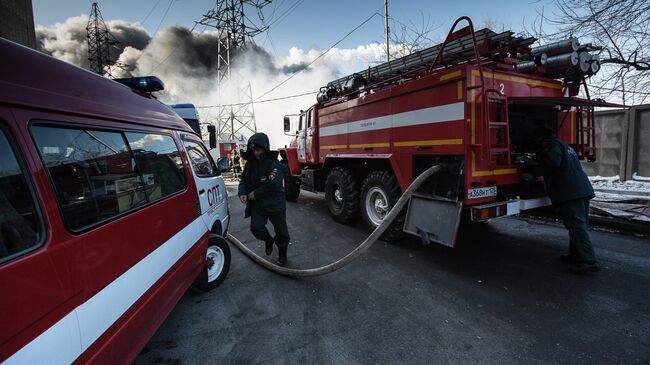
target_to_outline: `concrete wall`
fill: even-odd
[[[635,107],[630,110],[630,133],[628,137],[627,162],[626,170],[630,179],[634,172],[642,176],[650,176],[650,105]]]
[[[36,45],[35,26],[34,27],[33,10],[31,0],[0,0],[0,36],[7,39],[35,49]]]
[[[583,167],[588,175],[614,176],[619,175],[623,179],[631,179],[634,173],[644,176],[650,176],[650,105],[640,105],[624,110],[614,110],[600,111],[596,113],[596,129],[597,159],[594,163],[584,162]]]

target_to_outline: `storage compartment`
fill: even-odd
[[[519,162],[525,154],[534,154],[538,152],[539,147],[535,142],[536,136],[534,135],[537,128],[544,127],[548,127],[557,130],[558,110],[553,107],[549,107],[519,104],[511,104],[509,107],[509,122],[510,144],[512,160],[515,163]]]

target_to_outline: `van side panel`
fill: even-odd
[[[138,354],[186,291],[193,281],[203,269],[206,251],[210,235],[206,233],[184,256],[173,265],[171,269],[148,290],[109,328],[89,347],[79,359],[84,363],[101,364],[107,364],[130,363]]]
[[[69,262],[57,265],[62,268],[70,267],[70,275],[75,281],[74,285],[61,283],[61,293],[75,288],[74,299],[66,306],[67,311],[48,321],[37,318],[31,320],[36,328],[30,328],[28,336],[24,336],[8,351],[8,355],[29,342],[50,327],[76,307],[81,333],[82,350],[90,358],[93,349],[108,351],[113,359],[123,359],[130,354],[126,349],[113,347],[111,341],[133,345],[137,342],[135,338],[154,331],[202,268],[207,242],[207,228],[199,216],[197,191],[187,158],[180,141],[171,131],[131,125],[110,121],[24,110],[13,110],[28,148],[30,156],[34,163],[39,190],[43,190],[43,200],[47,208],[47,218],[50,228],[50,240],[66,248]],[[172,136],[182,157],[185,168],[186,186],[184,190],[80,234],[73,234],[64,227],[51,183],[28,129],[31,120],[37,120],[69,123],[73,127],[80,126],[92,128],[96,126],[123,131],[151,132]],[[144,295],[134,298],[127,283],[119,279],[159,248],[165,250],[165,244],[189,226],[193,226],[190,242],[180,242],[189,246],[181,260],[170,262],[166,267],[150,266],[156,270],[162,270],[158,276],[145,278],[151,281]],[[103,317],[97,306],[92,306],[106,290],[114,290],[105,304],[108,311],[128,304],[123,312],[114,312],[115,318]],[[40,303],[27,303],[21,311],[32,312]],[[169,262],[169,253],[164,253],[161,262]],[[87,308],[93,308],[94,312],[83,313]],[[32,260],[35,255],[29,255],[23,259]],[[3,280],[6,267],[1,267]],[[139,277],[148,275],[146,270]],[[51,285],[52,290],[58,286]]]

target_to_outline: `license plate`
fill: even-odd
[[[497,195],[497,188],[496,186],[492,186],[490,187],[481,188],[469,189],[468,192],[468,198],[471,199],[476,199],[495,196]]]

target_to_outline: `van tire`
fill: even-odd
[[[215,234],[210,234],[209,242],[206,251],[206,265],[195,281],[193,285],[194,290],[200,292],[207,292],[219,286],[225,279],[229,271],[231,259],[231,253],[228,244],[224,238]],[[208,265],[218,265],[220,269]]]
[[[378,225],[378,213],[373,212],[372,195],[383,201],[388,207],[388,211],[383,212],[385,217],[402,195],[399,185],[394,175],[388,171],[372,171],[364,180],[361,191],[360,207],[363,219],[369,228],[374,230]],[[406,213],[406,207],[388,227],[381,237],[382,240],[389,242],[394,242],[403,235],[403,229]]]
[[[284,163],[283,164],[285,171],[284,183],[285,199],[290,202],[295,202],[298,198],[300,194],[300,178],[292,176],[289,170],[288,164]]]
[[[345,167],[337,166],[331,170],[327,177],[325,185],[325,196],[329,212],[335,221],[345,224],[350,224],[356,221],[359,215],[359,193],[358,184],[351,171]]]

